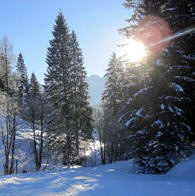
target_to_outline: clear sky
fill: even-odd
[[[125,0],[2,0],[0,3],[0,40],[6,35],[13,46],[15,56],[17,57],[18,53],[22,52],[29,73],[34,71],[41,83],[47,66],[45,60],[47,49],[49,45],[49,41],[52,37],[51,30],[52,32],[55,19],[59,11],[62,11],[70,28],[76,32],[80,46],[83,52],[85,65],[88,75],[95,74],[103,76],[111,54],[115,49],[121,38],[117,30],[122,27],[126,26],[128,24],[124,21],[130,15],[129,11],[124,8],[122,4]]]

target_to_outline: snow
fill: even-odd
[[[171,11],[177,9],[173,7],[171,8],[167,8],[167,11]],[[181,32],[180,34],[182,35]]]
[[[169,105],[168,106],[169,111],[173,113],[174,112],[173,108]]]
[[[136,169],[132,161],[119,161],[112,164],[108,164],[103,166],[83,168],[75,168],[65,169],[60,172],[53,172],[49,171],[5,176],[0,178],[0,196],[8,196],[12,195],[17,196],[47,196],[45,195],[56,196],[60,195],[69,196],[112,196],[126,196],[124,195],[141,196],[191,196],[195,196],[195,154],[191,158],[180,163],[168,173],[164,175],[137,174]]]
[[[33,152],[33,132],[32,132],[30,123],[20,119],[17,119],[16,123],[17,125],[16,139],[15,150],[15,159],[19,160],[18,161],[18,171],[20,174],[23,170],[32,171],[35,169],[34,159]],[[4,174],[3,173],[4,151],[3,148],[2,139],[0,136],[0,175]]]
[[[172,83],[172,87],[178,92],[184,92],[184,91],[183,87],[175,83]]]
[[[164,127],[164,123],[163,125],[162,121],[158,120],[156,121],[151,125],[158,125],[160,129]]]
[[[163,50],[164,53],[169,53],[169,49],[165,48]]]
[[[181,70],[187,69],[191,69],[191,67],[189,66],[180,65],[176,65],[171,67],[174,69]]]
[[[176,79],[189,82],[194,82],[194,79],[190,78],[191,77],[181,76],[175,76]]]
[[[142,107],[138,110],[137,109],[136,115],[140,117],[142,116],[143,107],[142,109]]]
[[[163,132],[159,131],[158,131],[156,135],[156,137],[159,137],[163,135]]]
[[[139,130],[135,133],[138,135],[143,135],[147,133],[147,130]]]
[[[126,122],[125,125],[127,127],[133,122],[137,119],[136,118],[132,118]]]
[[[195,153],[192,156],[186,160],[183,161],[174,167],[168,174],[168,176],[177,176],[179,178],[183,178],[183,179],[185,178],[189,179],[191,178],[194,182],[195,180]],[[194,190],[195,192],[195,187]]]
[[[160,106],[163,111],[165,109],[165,105],[163,104],[160,105]]]
[[[135,87],[136,86],[136,82],[132,82],[127,84],[126,83],[125,88]]]
[[[157,59],[157,66],[161,66],[162,64],[160,59]]]
[[[181,116],[182,112],[183,111],[179,108],[175,106],[174,107],[176,112],[178,116]]]
[[[36,169],[33,152],[33,131],[32,131],[30,123],[21,119],[17,118],[16,120],[17,128],[16,136],[15,153],[15,160],[17,160],[18,166],[18,173],[22,173],[24,171],[32,172],[36,170]],[[94,137],[94,140],[90,140],[86,146],[85,142],[83,142],[81,144],[82,149],[86,148],[85,156],[86,154],[86,165],[88,166],[95,165],[99,165],[101,164],[100,153],[100,146],[99,141],[97,137]],[[48,158],[47,148],[45,149],[44,149],[42,167],[43,168],[54,170],[53,169],[59,170],[63,167],[62,163],[52,157]],[[4,174],[3,170],[4,154],[4,150],[1,135],[0,138],[0,176]],[[40,130],[36,130],[36,135],[40,134]],[[84,151],[83,150],[80,154],[84,156]],[[3,124],[5,123],[3,118],[2,122]]]
[[[190,133],[191,131],[192,130],[190,126],[184,123],[182,123],[187,129]]]
[[[195,60],[195,56],[193,55],[183,55],[185,59],[190,60]]]
[[[167,100],[172,100],[170,99],[175,100],[180,102],[181,100],[181,98],[172,96],[162,96],[159,98]]]
[[[142,89],[141,89],[134,94],[133,93],[133,97],[139,96],[138,95],[148,91],[151,87],[146,87]]]

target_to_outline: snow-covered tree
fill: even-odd
[[[195,34],[194,30],[193,32],[182,37],[177,38],[170,43],[168,50],[164,55],[162,62],[166,63],[168,66],[168,71],[170,72],[171,84],[175,90],[178,97],[180,99],[180,103],[179,107],[181,108],[183,112],[182,114],[185,121],[186,126],[190,129],[193,131],[191,136],[189,138],[190,141],[193,141],[195,138],[193,118],[195,110],[194,105],[194,90],[195,74],[194,76],[195,69],[194,65],[195,61],[195,47],[193,43]],[[171,29],[171,33],[174,34],[174,33],[187,31],[192,28],[194,28],[195,20],[194,16],[195,14],[194,7],[195,9],[195,2],[192,0],[187,1],[183,0],[176,2],[172,0],[170,1],[166,1],[161,11],[161,15],[168,23]],[[189,128],[188,125],[191,127]]]
[[[23,115],[25,116],[25,120],[29,121],[31,124],[32,129],[33,133],[33,151],[36,169],[38,171],[41,167],[43,151],[43,129],[45,110],[43,94],[41,91],[40,85],[34,73],[32,73],[30,78],[29,85],[28,93],[25,98],[24,108],[23,111]]]
[[[89,105],[88,96],[88,85],[86,81],[86,73],[85,69],[83,65],[83,59],[81,50],[79,46],[75,32],[73,31],[71,34],[71,84],[72,88],[71,93],[71,109],[72,113],[71,116],[73,133],[74,133],[76,141],[76,155],[78,159],[79,153],[79,142],[80,138],[86,139],[91,137],[91,130],[92,132],[91,123],[91,109]]]
[[[158,173],[163,173],[167,171],[181,159],[189,154],[188,151],[188,140],[191,128],[187,122],[186,102],[191,103],[190,97],[181,84],[175,81],[184,78],[189,78],[188,82],[192,82],[192,71],[190,75],[188,67],[193,58],[187,63],[185,54],[187,52],[183,44],[185,39],[186,38],[180,38],[177,40],[171,42],[169,46],[165,45],[161,45],[160,48],[156,47],[151,49],[151,55],[142,66],[148,66],[148,76],[142,81],[137,84],[137,90],[131,94],[121,114],[125,132],[127,132],[128,138],[130,145],[130,153],[140,167],[141,166],[143,172]],[[149,1],[126,1],[126,8],[134,8],[134,13],[128,22],[133,25],[123,29],[127,36],[131,36],[142,39],[145,43],[150,44],[160,40],[155,40],[155,30],[148,32],[148,29],[159,29],[163,39],[168,34],[167,25],[165,25],[162,29],[160,25],[164,24],[165,18],[168,22],[171,30],[174,32],[175,25],[173,21],[179,21],[180,26],[176,31],[182,28],[181,22],[183,19],[184,14],[182,8],[182,4],[185,8],[185,14],[188,10],[188,20],[191,15],[189,14],[191,9],[187,1],[178,2],[176,6],[172,1],[160,1],[156,2],[147,0]],[[192,50],[187,55],[193,55]],[[172,4],[172,10],[168,5]],[[180,50],[176,50],[179,44]],[[186,70],[186,67],[188,71],[181,72],[182,70]],[[187,89],[190,90],[190,84]],[[181,80],[185,83],[188,81]],[[154,54],[154,52],[158,51],[159,52]],[[155,14],[155,17],[151,16]]]
[[[22,110],[24,109],[25,99],[28,93],[29,89],[28,79],[26,66],[25,66],[23,57],[21,53],[18,56],[16,68],[17,68],[17,75],[18,79],[17,83],[18,87],[18,103],[21,114],[22,117]]]
[[[53,38],[50,42],[50,47],[48,48],[47,61],[48,66],[47,73],[45,79],[45,90],[48,100],[47,99],[48,105],[48,111],[47,122],[49,137],[52,147],[52,148],[56,148],[63,153],[63,157],[64,161],[68,161],[68,165],[70,160],[71,152],[71,143],[70,120],[70,95],[72,86],[70,84],[70,77],[71,79],[70,70],[71,62],[70,51],[70,34],[69,29],[63,16],[62,13],[59,13],[56,20],[56,24],[54,25]]]
[[[91,127],[91,111],[88,100],[88,86],[86,82],[86,73],[83,64],[82,54],[74,32],[70,33],[70,32],[62,13],[59,13],[56,20],[56,24],[54,25],[53,38],[50,42],[50,47],[48,48],[47,61],[48,67],[45,79],[45,91],[47,98],[47,122],[48,136],[51,148],[62,157],[64,164],[70,165],[71,161],[75,161],[78,157],[79,153],[79,142],[80,138],[86,138]]]
[[[121,141],[120,135],[118,119],[122,101],[123,99],[123,79],[124,73],[123,69],[122,62],[117,58],[115,53],[113,53],[110,62],[106,71],[105,80],[106,78],[105,88],[102,99],[103,103],[104,117],[104,132],[106,139],[106,147],[107,155],[109,162],[111,162],[117,159],[120,153],[120,139]]]
[[[0,66],[1,74],[0,72],[1,79],[3,86],[3,91],[0,91],[0,128],[1,136],[4,152],[4,161],[3,166],[5,175],[6,174],[12,174],[14,171],[15,146],[16,132],[16,116],[18,111],[17,104],[17,98],[16,79],[15,75],[12,70],[11,65],[13,61],[12,47],[7,38],[4,38],[0,44]]]

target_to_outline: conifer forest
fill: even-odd
[[[195,0],[135,0],[105,1],[81,2],[74,0],[73,2],[63,1],[64,6],[70,6],[70,12],[65,12],[63,7],[51,17],[44,9],[41,16],[53,25],[48,34],[47,46],[40,49],[36,41],[37,51],[42,50],[44,54],[45,70],[40,80],[39,72],[42,73],[41,64],[33,68],[30,61],[35,62],[32,55],[25,60],[25,56],[28,52],[23,46],[28,47],[28,43],[11,42],[18,35],[15,31],[6,36],[6,30],[1,22],[7,18],[0,18],[0,26],[5,32],[0,30],[0,196],[13,195],[88,195],[92,196],[109,195],[139,195],[154,196],[169,195],[188,196],[195,195],[195,130],[194,126],[195,106]],[[103,35],[104,29],[112,28],[104,26],[102,18],[110,14],[115,5],[119,12],[127,12],[126,18],[121,18],[118,12],[113,13],[120,18],[121,24],[115,30],[121,39],[113,50],[102,37],[101,42],[97,36],[98,32]],[[102,69],[104,86],[101,90],[93,79],[89,80],[90,69],[98,73],[98,69]],[[84,36],[82,27],[87,21],[78,21],[85,14],[89,17],[92,11],[95,18],[87,18],[93,21],[94,25],[86,29]],[[23,25],[26,16],[21,12],[21,24],[13,27],[26,29],[33,25],[29,20],[27,25]],[[39,29],[34,29],[30,35],[21,35],[24,39],[28,38],[32,48],[33,33],[39,34]],[[98,65],[97,59],[103,59],[102,52],[109,56],[106,65]],[[89,58],[87,50],[97,57],[90,65],[86,64]],[[96,97],[100,90],[101,100],[96,104],[92,104],[91,98]],[[76,12],[81,13],[74,23],[69,21]],[[51,11],[62,0],[57,0],[47,9]],[[46,20],[42,27],[49,29]],[[93,27],[97,34],[90,35]],[[98,26],[97,20],[101,21],[102,27]],[[45,1],[44,5],[51,4],[51,1]],[[105,7],[98,13],[99,6]],[[18,9],[14,10],[12,6],[11,11],[17,13]],[[98,50],[97,41],[102,48]],[[116,19],[110,20],[110,26]],[[86,47],[92,44],[94,49]],[[31,20],[35,21],[33,12]],[[91,5],[95,5],[91,12]],[[78,5],[73,10],[73,5]],[[89,89],[94,87],[93,92]]]

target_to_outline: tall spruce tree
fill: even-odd
[[[183,111],[183,116],[186,121],[186,126],[191,126],[192,133],[188,140],[193,141],[195,137],[193,118],[195,110],[194,105],[195,90],[194,88],[195,78],[194,74],[195,70],[194,66],[195,60],[195,47],[193,43],[195,34],[195,30],[189,34],[172,41],[165,56],[164,55],[163,61],[169,65],[168,70],[170,73],[171,80],[173,88],[177,91],[181,91],[183,92],[182,96],[179,95],[181,101],[180,106]],[[171,28],[172,33],[177,33],[175,32],[181,31],[192,28],[194,28],[195,20],[194,16],[195,14],[195,3],[193,0],[185,1],[187,0],[176,1],[178,2],[173,1],[166,1],[161,12],[161,16],[166,20]]]
[[[33,133],[33,150],[35,165],[36,170],[39,170],[41,167],[43,151],[43,132],[44,114],[45,114],[44,110],[44,106],[43,104],[44,100],[43,96],[43,92],[41,92],[40,85],[34,73],[32,73],[30,78],[29,85],[28,93],[25,98],[24,108],[22,112],[25,117],[25,120],[29,121],[31,125]]]
[[[75,32],[73,31],[71,35],[71,76],[72,90],[71,95],[72,103],[71,101],[72,121],[72,126],[76,141],[76,155],[78,159],[79,157],[79,138],[88,139],[86,138],[91,138],[91,130],[92,132],[91,123],[91,116],[92,112],[90,106],[89,107],[88,94],[88,85],[86,81],[86,73],[85,69],[83,65],[83,59],[81,50],[79,46]]]
[[[36,167],[36,170],[39,170],[41,165],[39,162],[39,156],[37,142],[36,128],[37,128],[39,117],[40,119],[40,100],[41,96],[40,87],[36,77],[34,73],[32,73],[30,80],[30,89],[28,100],[29,104],[28,102],[29,107],[28,114],[29,112],[30,121],[32,125],[33,135],[33,150]]]
[[[68,164],[70,160],[71,144],[70,119],[70,106],[69,101],[70,103],[70,95],[72,86],[70,84],[70,76],[71,78],[70,71],[71,62],[70,55],[70,34],[69,29],[63,16],[60,12],[57,17],[56,22],[54,26],[53,37],[54,37],[50,42],[50,47],[48,48],[48,52],[46,61],[48,65],[47,73],[45,79],[45,91],[48,98],[48,113],[47,120],[49,136],[51,143],[52,148],[54,148],[59,152],[63,154],[63,161]],[[60,141],[56,141],[56,137],[58,140]]]
[[[131,94],[123,112],[122,111],[124,125],[125,129],[129,134],[130,151],[137,164],[143,168],[142,172],[159,173],[166,172],[182,158],[188,155],[188,142],[189,134],[191,129],[187,121],[187,114],[185,108],[187,103],[193,103],[188,93],[193,80],[190,76],[192,76],[192,69],[191,67],[191,73],[188,71],[181,72],[190,66],[193,58],[189,58],[189,62],[187,64],[185,53],[187,52],[188,57],[193,54],[193,46],[188,42],[185,46],[185,38],[181,38],[176,41],[171,42],[169,47],[161,52],[161,54],[149,57],[149,59],[144,65],[150,67],[149,77],[141,83],[142,88]],[[180,18],[184,26],[178,24],[177,31],[187,25],[186,20],[182,17],[186,17],[191,21],[190,17],[192,16],[191,6],[192,2],[183,1],[176,4],[172,1],[160,1],[156,2],[152,1],[143,1],[138,3],[135,1],[126,1],[125,7],[135,9],[135,13],[129,21],[130,23],[134,25],[124,29],[124,32],[129,36],[135,36],[141,33],[137,33],[141,30],[142,38],[144,33],[151,37],[151,42],[156,40],[152,39],[153,34],[149,35],[147,29],[149,25],[156,28],[161,28],[159,20],[152,17],[152,21],[147,21],[147,25],[143,26],[142,23],[143,19],[149,16],[154,15],[167,20],[172,31],[174,33],[175,23]],[[184,90],[184,86],[177,82],[176,79],[182,79],[183,83],[187,83],[184,79],[189,79],[188,82],[188,90]],[[187,51],[184,46],[191,49]],[[168,32],[160,32],[165,35]],[[184,12],[182,7],[183,5],[185,7]],[[170,4],[172,5],[172,9],[170,9]],[[180,50],[177,49],[178,45]]]
[[[120,108],[122,94],[123,78],[123,71],[122,62],[117,58],[115,53],[113,53],[107,70],[105,71],[107,72],[105,75],[106,81],[106,85],[105,83],[106,88],[103,94],[103,98],[104,107],[107,112],[111,112],[114,115],[118,115]]]
[[[119,113],[121,106],[121,105],[123,98],[123,78],[124,74],[122,64],[122,62],[117,58],[115,53],[113,53],[111,57],[110,63],[109,63],[106,75],[105,74],[106,81],[105,86],[105,90],[103,93],[102,102],[103,100],[104,120],[105,118],[104,127],[104,132],[106,139],[106,148],[108,161],[111,162],[118,159],[118,158],[121,153],[120,142],[121,138],[120,137],[119,124],[117,120],[119,117]]]
[[[22,114],[22,112],[24,108],[25,103],[25,99],[28,94],[29,90],[29,85],[26,66],[25,66],[23,57],[21,53],[18,56],[16,68],[17,68],[17,75],[18,79],[17,83],[18,87],[18,104],[20,112],[22,117],[25,117]]]
[[[53,33],[54,38],[50,42],[50,46],[48,49],[47,60],[48,67],[45,79],[45,91],[47,98],[48,107],[47,108],[47,114],[48,135],[50,146],[62,159],[65,164],[70,165],[72,161],[75,161],[75,158],[78,158],[79,150],[79,139],[82,135],[81,132],[86,134],[90,126],[90,109],[88,101],[88,93],[86,79],[86,73],[83,66],[82,54],[77,41],[75,33],[70,33],[69,29],[61,12],[59,13],[56,20]]]

